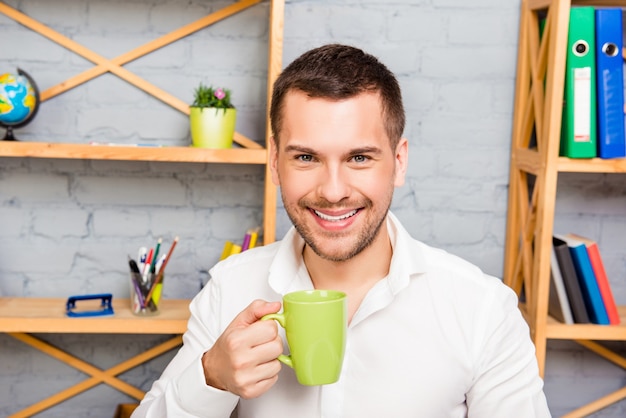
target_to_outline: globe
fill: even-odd
[[[24,71],[18,68],[16,74],[6,73],[0,75],[0,126],[6,128],[6,134],[3,140],[15,140],[13,129],[24,126],[30,122],[35,116],[37,112],[39,104],[39,92],[36,85],[31,77]]]

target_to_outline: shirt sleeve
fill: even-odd
[[[485,304],[488,308],[484,310],[482,321],[486,325],[477,345],[475,378],[466,398],[470,416],[474,418],[486,418],[512,416],[543,418],[551,417],[543,390],[543,381],[539,375],[534,346],[530,338],[529,329],[517,306],[518,300],[514,292],[503,284],[499,283],[490,294],[491,301]]]
[[[218,312],[220,300],[218,287],[214,284],[214,280],[210,280],[205,287],[192,301],[190,305],[190,317],[187,330],[183,336],[183,345],[133,413],[132,418],[182,417],[227,418],[235,408],[240,398],[234,394],[211,387],[206,384],[201,360],[202,354],[213,345],[220,332]]]

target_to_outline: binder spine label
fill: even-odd
[[[574,128],[574,142],[589,142],[591,139],[590,135],[591,123],[591,67],[583,67],[573,69],[574,73],[574,118],[573,122]]]

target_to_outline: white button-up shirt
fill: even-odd
[[[254,300],[281,301],[284,294],[313,287],[302,258],[303,240],[292,227],[282,241],[229,257],[211,270],[211,280],[190,304],[191,315],[183,346],[148,393],[132,417],[205,417],[228,418],[235,407],[239,418],[309,418],[456,417],[488,418],[511,417],[536,418],[550,417],[528,328],[517,307],[517,296],[497,278],[486,275],[473,265],[444,251],[432,248],[411,238],[393,215],[389,213],[387,225],[392,241],[393,253],[389,274],[375,285],[365,297],[349,325],[344,363],[340,379],[336,384],[309,387],[299,384],[292,369],[283,365],[277,382],[269,391],[257,398],[246,400],[206,385],[201,362],[201,355],[210,348],[236,315]]]

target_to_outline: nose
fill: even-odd
[[[351,189],[349,185],[349,173],[347,173],[345,168],[338,165],[327,165],[321,174],[319,180],[318,192],[319,196],[332,203],[336,203],[348,197]]]

